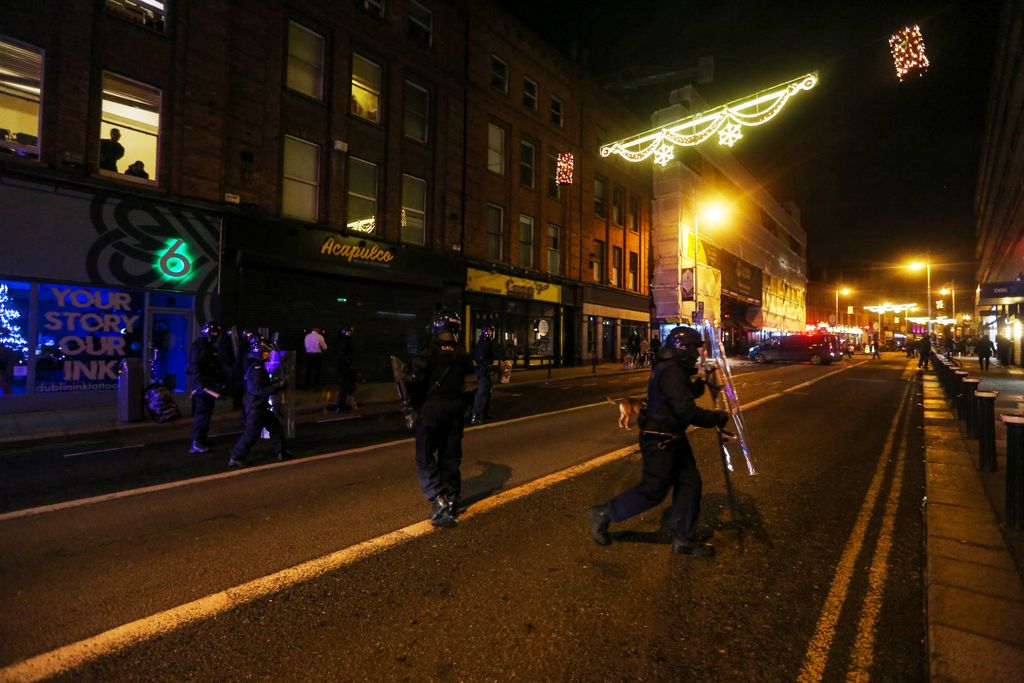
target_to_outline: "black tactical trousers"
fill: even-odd
[[[492,386],[492,381],[489,367],[476,367],[476,390],[472,410],[472,417],[482,419],[489,415],[490,409],[490,401]]]
[[[661,503],[671,489],[673,496],[671,508],[671,521],[674,535],[681,540],[693,540],[700,511],[702,488],[702,481],[688,440],[683,435],[665,444],[665,437],[641,436],[642,470],[641,482],[636,486],[623,492],[609,503],[609,517],[612,522],[620,522],[652,508]]]
[[[430,500],[440,495],[459,497],[461,490],[461,472],[464,405],[461,397],[448,398],[431,396],[423,405],[414,427],[416,447],[415,457],[420,486],[425,497]]]
[[[202,444],[206,442],[208,438],[208,432],[214,409],[215,399],[206,392],[202,392],[192,395],[193,418],[192,441]]]
[[[245,410],[243,432],[234,446],[231,450],[230,455],[233,459],[244,460],[253,446],[259,439],[262,429],[266,428],[270,436],[272,445],[275,455],[282,453],[286,447],[283,427],[277,415],[268,406],[253,406]]]

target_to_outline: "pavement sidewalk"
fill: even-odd
[[[924,414],[926,485],[926,560],[925,591],[930,677],[931,681],[1020,681],[1024,665],[1024,586],[1022,579],[1022,534],[1005,527],[1005,469],[1005,431],[997,431],[998,470],[995,474],[978,471],[978,441],[966,437],[932,370],[921,374]],[[1003,430],[997,414],[1019,412],[1020,391],[1024,390],[1024,370],[994,367],[982,374],[975,359],[960,358],[971,376],[981,379],[980,389],[1001,391],[996,408],[998,430]]]

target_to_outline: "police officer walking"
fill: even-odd
[[[216,399],[224,389],[225,376],[224,367],[218,353],[217,346],[221,330],[219,323],[212,321],[208,321],[201,326],[201,335],[192,344],[189,355],[188,372],[192,379],[192,392],[193,419],[192,441],[189,453],[195,454],[209,452],[208,433]]]
[[[430,520],[434,526],[451,527],[456,525],[457,506],[461,490],[461,471],[464,405],[463,396],[466,375],[473,370],[472,360],[467,351],[458,344],[462,323],[457,313],[443,309],[435,315],[431,325],[432,339],[412,361],[409,382],[416,397],[418,416],[414,426],[416,451],[415,457],[421,491],[432,506]]]
[[[340,327],[335,344],[336,348],[338,391],[336,406],[336,412],[340,413],[350,410],[349,399],[354,393],[356,387],[355,372],[352,365],[354,350],[351,338],[353,331],[351,325],[344,324]]]
[[[490,402],[492,387],[492,366],[494,359],[493,339],[495,334],[495,327],[488,323],[482,328],[480,336],[476,345],[474,357],[476,364],[476,389],[471,416],[471,425],[478,425],[490,417]]]
[[[257,335],[250,337],[250,345],[247,355],[247,369],[245,375],[246,394],[244,398],[243,413],[244,424],[242,434],[230,452],[229,467],[246,467],[249,452],[258,439],[262,430],[267,429],[271,439],[274,452],[278,460],[285,460],[291,457],[286,448],[283,425],[269,404],[269,398],[274,394],[284,389],[286,385],[284,381],[272,381],[266,367],[272,347]]]
[[[699,408],[695,401],[705,390],[704,382],[694,377],[700,348],[704,342],[698,330],[681,326],[673,329],[666,338],[657,358],[648,385],[647,418],[640,426],[640,444],[643,468],[641,482],[605,504],[593,507],[588,511],[593,539],[600,545],[608,545],[612,542],[608,531],[610,523],[623,521],[658,505],[671,489],[673,496],[671,515],[673,532],[672,553],[706,558],[714,555],[713,545],[695,540],[701,501],[702,482],[692,450],[684,432],[689,425],[722,428],[729,418],[728,413]]]

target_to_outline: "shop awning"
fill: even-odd
[[[1024,303],[1024,281],[1017,280],[1013,281],[981,283],[980,288],[980,297],[978,303],[979,307],[983,306],[1002,305]]]

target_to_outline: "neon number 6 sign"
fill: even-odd
[[[184,254],[178,251],[184,244],[184,239],[177,239],[163,254],[159,261],[159,268],[167,277],[180,278],[189,274],[192,268],[192,264]]]

